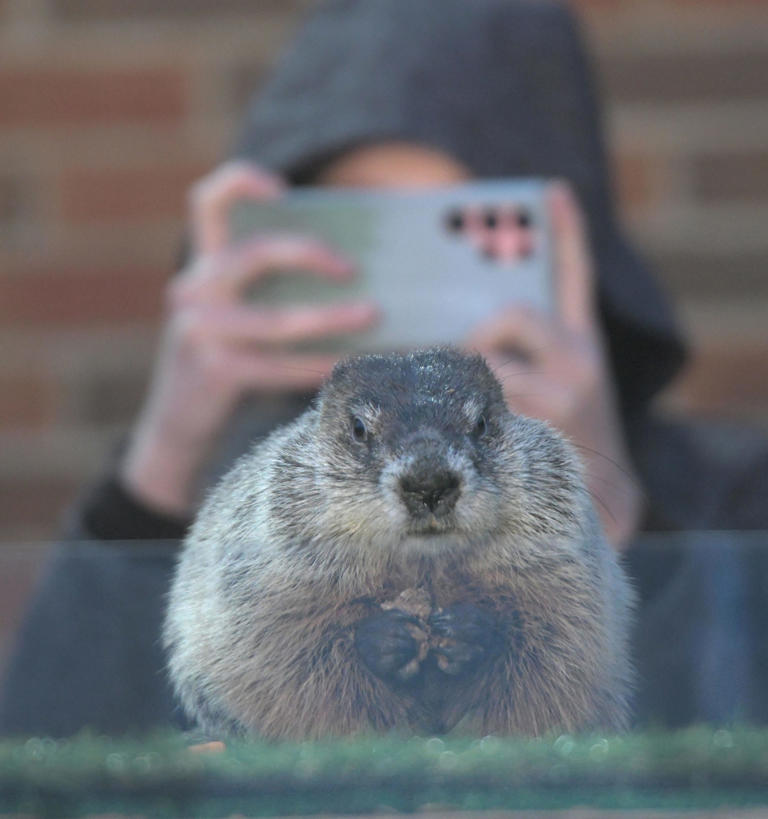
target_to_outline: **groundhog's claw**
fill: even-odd
[[[490,612],[468,603],[458,603],[443,609],[437,610],[430,617],[429,624],[432,635],[431,646],[437,658],[437,665],[444,672],[452,676],[456,676],[475,669],[485,660],[499,651],[502,646],[496,619]]]
[[[419,671],[419,660],[424,640],[419,639],[420,634],[426,637],[417,618],[398,609],[389,609],[373,615],[359,622],[355,634],[355,642],[358,653],[365,664],[373,673],[382,678],[394,678],[405,680]]]

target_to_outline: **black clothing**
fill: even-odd
[[[355,144],[384,138],[415,141],[445,149],[479,176],[528,175],[565,177],[573,182],[586,211],[597,268],[601,312],[630,448],[649,499],[647,529],[768,528],[768,446],[747,433],[715,435],[709,430],[654,421],[648,411],[649,400],[673,376],[682,361],[683,348],[670,311],[653,279],[620,233],[614,213],[593,87],[574,20],[563,5],[543,0],[329,0],[312,16],[250,111],[237,151],[304,183],[320,162]],[[111,477],[77,508],[24,623],[0,703],[0,732],[68,734],[86,725],[105,732],[140,731],[175,719],[159,644],[163,602],[179,542],[149,546],[129,539],[180,538],[187,522],[157,516],[130,498]],[[668,550],[637,548],[627,558],[642,600],[636,640],[640,668],[639,717],[674,725],[704,716],[722,721],[736,715],[765,720],[765,704],[750,693],[766,689],[768,666],[754,636],[765,633],[766,561],[761,556],[683,541]],[[208,476],[212,481],[252,439],[300,412],[307,398],[280,401],[252,400],[241,405]],[[723,696],[722,666],[733,668],[743,683],[732,697]],[[753,609],[738,614],[740,600]]]
[[[189,521],[149,509],[126,490],[114,475],[109,475],[95,486],[76,511],[73,522],[73,531],[75,539],[81,538],[89,540],[180,540],[184,537]],[[81,528],[78,520],[79,516],[82,521]]]
[[[177,716],[172,693],[164,672],[165,663],[160,638],[165,598],[178,549],[178,540],[154,543],[98,540],[80,542],[69,540],[57,545],[21,629],[0,702],[0,734],[27,734],[68,736],[84,728],[111,734],[134,734],[173,723],[183,728],[180,712]]]

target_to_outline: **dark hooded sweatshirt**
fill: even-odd
[[[737,529],[768,528],[768,449],[752,436],[655,421],[649,408],[652,397],[667,384],[683,362],[683,346],[669,307],[646,266],[626,242],[616,221],[594,88],[575,21],[563,5],[542,0],[330,0],[309,18],[249,111],[236,151],[302,185],[327,161],[349,147],[389,138],[437,147],[458,159],[478,177],[521,176],[560,177],[571,181],[585,210],[596,264],[599,307],[628,441],[648,498],[646,530]],[[67,735],[85,726],[107,732],[141,731],[176,720],[160,644],[164,596],[186,522],[164,517],[140,505],[109,475],[73,510],[65,541],[58,546],[22,628],[0,703],[0,732]],[[751,634],[762,628],[746,612],[765,598],[766,562],[760,556],[682,540],[660,550],[647,543],[630,551],[628,563],[643,599],[635,638],[640,678],[637,702],[638,719],[673,725],[697,719],[766,718],[766,704],[754,692],[764,690],[768,658],[753,649]],[[245,401],[237,413],[210,475],[215,478],[253,440],[304,409],[308,398]]]

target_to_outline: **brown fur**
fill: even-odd
[[[339,364],[314,408],[252,449],[210,494],[187,538],[172,588],[165,632],[172,678],[185,709],[209,732],[248,734],[274,738],[312,738],[372,731],[463,731],[479,735],[626,727],[630,676],[626,642],[632,594],[602,534],[571,447],[545,424],[509,413],[499,387],[482,360],[445,348],[402,356],[361,357]],[[503,650],[469,674],[451,678],[428,658],[413,685],[383,681],[362,664],[354,643],[355,625],[406,589],[427,588],[436,609],[462,601],[492,611],[502,625]],[[420,457],[447,464],[461,476],[461,493],[453,512],[435,523],[437,534],[418,531],[398,495],[398,482]],[[355,415],[363,419],[370,436],[364,444],[354,439],[350,424]]]

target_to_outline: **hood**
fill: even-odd
[[[685,354],[672,312],[652,275],[622,235],[615,214],[595,92],[578,26],[564,5],[541,0],[327,0],[309,17],[251,106],[235,154],[252,159],[296,182],[306,178],[313,168],[352,145],[387,139],[411,141],[441,149],[462,162],[478,177],[531,176],[567,178],[573,185],[586,212],[597,269],[599,303],[623,409],[629,412],[645,404],[678,371]]]

